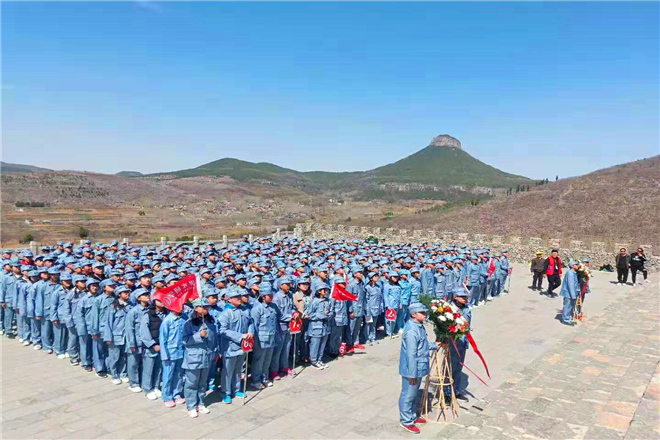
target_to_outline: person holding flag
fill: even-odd
[[[208,313],[209,303],[205,298],[198,298],[192,302],[194,311],[183,327],[182,338],[185,349],[182,367],[185,371],[184,394],[186,406],[191,418],[198,418],[198,413],[207,414],[211,411],[205,406],[203,400],[206,393],[208,376],[212,358],[218,356],[216,349],[218,342],[218,336],[215,331],[214,320]]]
[[[273,298],[273,302],[279,311],[279,329],[277,342],[270,365],[270,380],[277,380],[288,375],[293,375],[293,371],[289,366],[289,357],[291,345],[291,337],[289,325],[293,315],[298,313],[293,304],[293,296],[291,292],[292,280],[290,276],[286,275],[279,279],[279,289]]]
[[[330,331],[330,320],[334,318],[332,308],[328,299],[329,288],[327,284],[317,279],[312,284],[312,290],[315,297],[311,302],[306,312],[310,319],[307,336],[310,341],[310,355],[312,366],[317,369],[321,370],[327,368],[327,365],[322,362],[323,355]]]
[[[253,340],[254,326],[251,317],[241,310],[243,290],[234,287],[229,289],[225,295],[226,301],[225,308],[220,316],[219,325],[220,349],[223,363],[222,380],[222,389],[224,394],[223,403],[231,404],[234,397],[242,398],[245,394],[241,391],[241,373],[245,357],[242,345],[243,340]]]
[[[271,285],[265,284],[259,291],[259,303],[251,309],[251,315],[255,331],[254,355],[252,365],[252,373],[251,386],[255,389],[259,390],[273,385],[268,376],[269,368],[277,341],[278,329],[279,324],[278,309],[272,305],[273,295]]]
[[[344,339],[344,334],[349,322],[349,302],[357,298],[345,289],[345,278],[342,276],[334,276],[333,283],[332,295],[329,303],[333,313],[333,318],[330,322],[330,333],[327,346],[327,354],[332,358],[342,355],[341,344],[346,342],[349,339]]]

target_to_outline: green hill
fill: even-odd
[[[256,181],[282,186],[292,186],[305,191],[317,192],[327,190],[347,192],[355,192],[357,196],[364,199],[383,198],[420,198],[456,200],[473,195],[472,189],[476,187],[499,188],[508,188],[531,181],[527,178],[503,172],[480,161],[461,149],[459,141],[447,135],[435,137],[429,146],[399,161],[367,171],[355,172],[326,172],[322,171],[302,172],[265,162],[255,163],[232,158],[221,159],[193,168],[167,173],[158,173],[182,177],[206,176],[226,176],[241,182]],[[402,184],[414,184],[404,188],[398,188]]]
[[[0,173],[41,173],[52,172],[53,170],[38,167],[30,165],[19,164],[0,162]]]
[[[409,156],[394,163],[377,168],[366,173],[376,183],[394,182],[399,183],[418,183],[432,185],[452,185],[475,186],[507,188],[523,182],[528,183],[530,179],[520,176],[506,173],[480,161],[461,149],[452,147],[429,146]]]

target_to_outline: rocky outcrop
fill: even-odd
[[[429,146],[442,147],[448,147],[462,149],[461,144],[459,140],[449,135],[441,135],[434,137]]]

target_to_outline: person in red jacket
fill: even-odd
[[[547,277],[548,281],[548,287],[547,294],[552,297],[557,295],[553,291],[561,285],[562,263],[560,258],[558,255],[558,249],[553,249],[550,256],[546,259],[545,264],[545,273]]]

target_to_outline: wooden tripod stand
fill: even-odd
[[[423,394],[423,413],[427,415],[434,410],[436,410],[436,416],[435,421],[438,422],[442,414],[444,421],[448,421],[448,412],[454,418],[458,417],[458,406],[454,390],[454,384],[449,357],[449,347],[448,343],[443,343],[438,350],[431,353],[431,359],[430,372],[427,377]],[[449,392],[446,402],[445,390],[448,386]]]

